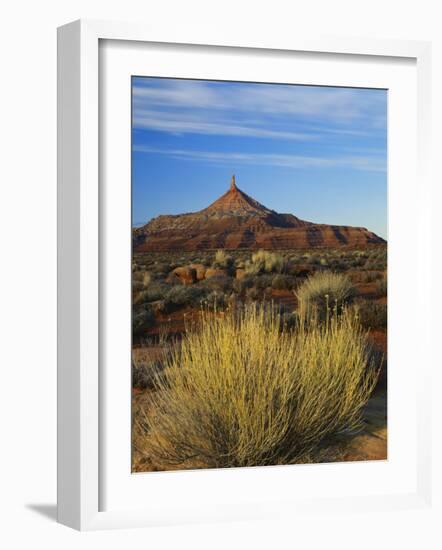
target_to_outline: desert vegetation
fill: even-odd
[[[328,316],[332,313],[336,314],[351,301],[355,293],[355,288],[350,280],[345,274],[341,274],[329,271],[322,271],[314,274],[301,284],[296,294],[298,299],[298,310],[302,316],[309,316],[313,312],[322,319]]]
[[[385,431],[387,296],[387,257],[385,244],[359,249],[334,249],[253,251],[245,249],[183,252],[154,252],[134,254],[132,267],[133,341],[132,366],[133,403],[133,471],[165,470],[179,468],[226,467],[377,458],[386,458]],[[376,432],[376,451],[366,449],[360,441]]]
[[[151,413],[144,411],[138,421],[145,436],[138,450],[148,455],[154,463],[161,465],[192,467],[220,467],[251,466],[313,461],[317,459],[321,443],[334,434],[355,431],[360,427],[362,408],[367,402],[376,382],[377,370],[370,356],[366,340],[353,313],[349,309],[322,325],[313,315],[306,326],[299,324],[295,330],[288,330],[282,322],[280,314],[268,306],[252,304],[237,311],[231,310],[224,315],[216,316],[205,313],[201,329],[187,331],[179,347],[166,359],[164,375],[155,377],[155,389],[149,408]]]

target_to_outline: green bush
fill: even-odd
[[[270,274],[261,274],[263,275],[255,276],[254,281],[254,286],[258,289],[260,290],[264,290],[272,287],[272,283],[274,278],[274,276]]]
[[[136,294],[133,301],[134,305],[141,303],[146,303],[161,300],[165,298],[169,292],[171,288],[170,284],[164,282],[154,281],[145,289]]]
[[[245,293],[247,289],[255,286],[259,277],[259,276],[255,275],[251,275],[249,274],[240,279],[235,279],[233,282],[233,288],[236,293],[241,294]]]
[[[306,263],[313,265],[320,265],[320,257],[317,255],[315,254],[310,256],[306,259]]]
[[[214,291],[227,292],[232,291],[233,287],[234,281],[231,277],[223,275],[219,275],[217,276],[211,277],[200,282],[198,286]]]
[[[178,307],[189,306],[200,306],[208,294],[208,290],[200,287],[194,286],[174,285],[167,293],[164,299],[165,301],[165,309],[170,311]]]
[[[145,304],[140,307],[134,308],[132,320],[132,325],[133,335],[137,336],[144,333],[147,330],[155,325],[155,315],[152,309],[148,304]]]
[[[156,262],[152,265],[151,269],[153,273],[158,274],[167,274],[171,271],[171,267],[169,263],[163,262]]]
[[[272,280],[271,285],[273,289],[282,290],[291,290],[297,287],[297,278],[293,276],[286,274],[276,274]]]

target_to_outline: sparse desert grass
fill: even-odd
[[[365,293],[374,299],[386,296],[387,289],[385,268],[386,260],[386,247],[374,247],[361,250],[340,249],[286,250],[271,251],[235,250],[143,253],[134,255],[132,290],[134,313],[134,335],[137,339],[151,330],[155,334],[164,314],[191,308],[200,309],[201,305],[223,308],[233,299],[243,301],[277,300],[286,305],[286,309],[292,311],[296,304],[295,300],[287,295],[293,292],[302,299],[307,286],[311,286],[313,277],[318,282],[317,277],[329,278],[347,275],[352,282],[371,284],[370,288],[358,288],[357,293]],[[174,267],[187,267],[193,264],[201,264],[222,270],[223,275],[217,275],[185,285],[176,277],[171,276]],[[320,294],[313,299],[313,303],[322,303],[321,309],[327,308],[323,303],[328,299],[329,309],[333,309],[337,298],[340,308],[349,298],[338,295],[329,287],[322,287]],[[245,269],[240,278],[236,279],[237,268]],[[367,266],[384,266],[384,269],[368,269]]]
[[[252,253],[251,260],[247,262],[245,269],[248,274],[255,275],[262,273],[282,273],[286,270],[287,264],[287,259],[282,254],[275,252],[271,252],[263,250]]]
[[[387,267],[387,251],[386,247],[382,247],[372,250],[368,255],[364,267],[365,269],[376,270],[385,270]]]
[[[212,265],[214,268],[225,269],[229,272],[231,272],[235,265],[234,259],[231,255],[227,254],[225,250],[218,250],[215,255],[214,261],[213,261]]]
[[[136,419],[137,429],[143,436],[137,439],[137,447],[159,470],[174,467],[227,467],[310,462],[317,459],[320,445],[334,434],[356,430],[360,427],[361,411],[369,398],[377,379],[377,368],[370,361],[365,335],[351,310],[345,310],[322,325],[313,316],[307,325],[299,324],[289,331],[279,315],[265,305],[251,305],[234,312],[207,316],[199,331],[188,330],[180,344],[166,361],[163,376],[156,379],[150,408],[139,411]]]
[[[296,284],[296,278],[288,275],[279,274],[275,275],[263,273],[264,274],[256,275],[249,274],[242,278],[243,279],[233,281],[233,290],[238,294],[245,296],[251,300],[259,300],[264,294],[269,292],[273,289],[292,289]]]
[[[381,278],[376,282],[376,289],[379,296],[386,296],[387,294],[388,281],[387,280],[387,272],[385,271]]]
[[[340,309],[354,297],[355,291],[354,287],[349,278],[343,274],[326,271],[320,271],[307,279],[296,291],[296,295],[298,299],[300,315],[303,317],[310,314],[313,310],[322,320],[326,316],[328,312],[336,309]]]
[[[284,263],[289,265],[304,264],[310,262],[314,265],[326,264],[325,267],[345,271],[353,268],[378,271],[386,270],[387,253],[386,246],[375,246],[360,250],[344,249],[340,248],[334,249],[292,250],[264,251],[265,254],[274,254],[282,258]],[[133,271],[149,271],[155,274],[166,274],[176,267],[188,265],[194,263],[201,263],[208,266],[213,264],[216,259],[216,253],[212,250],[193,252],[155,252],[135,254],[133,264]],[[256,254],[260,255],[263,252],[244,249],[226,250],[222,248],[219,267],[223,269],[227,266],[223,257],[232,258],[237,267],[245,267],[246,262],[253,263],[252,256]]]

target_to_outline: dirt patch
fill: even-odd
[[[348,434],[337,436],[329,443],[330,447],[325,456],[332,456],[332,460],[326,458],[324,462],[336,461],[340,462],[353,461],[384,460],[388,459],[387,436],[387,395],[386,388],[376,392],[369,401],[363,413],[363,426],[360,432],[353,434]],[[142,435],[134,424],[133,435],[133,472],[140,472],[156,471],[149,458],[138,451],[137,442]],[[139,390],[132,393],[133,419],[141,408],[149,409],[152,394],[152,390]]]
[[[349,441],[345,448],[343,456],[343,460],[347,461],[380,460],[387,460],[387,400],[385,391],[371,398],[364,412],[364,426],[363,430]]]
[[[355,285],[357,294],[358,296],[366,298],[374,298],[377,296],[378,292],[377,287],[375,282],[371,282],[369,283],[360,283]]]

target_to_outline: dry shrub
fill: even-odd
[[[246,272],[249,274],[254,275],[262,273],[283,273],[287,268],[287,262],[283,255],[275,252],[269,252],[264,250],[260,250],[252,254],[251,261],[246,263]]]
[[[385,270],[387,267],[387,248],[388,247],[384,246],[377,249],[368,252],[368,258],[366,255],[365,269],[376,270]]]
[[[366,339],[352,311],[348,310],[322,324],[313,317],[307,325],[298,324],[295,330],[289,331],[279,315],[263,305],[253,305],[217,316],[207,314],[198,332],[190,330],[166,363],[163,378],[156,379],[156,390],[152,395],[151,406],[141,411],[136,422],[137,428],[143,435],[138,442],[138,450],[158,468],[238,467],[307,462],[317,460],[320,445],[335,433],[358,430],[361,423],[361,412],[376,383],[377,371],[369,358]]]
[[[149,360],[142,361],[134,359],[132,363],[132,386],[141,389],[152,389],[154,386],[156,378],[162,374],[163,367],[161,362]]]
[[[167,309],[172,310],[178,307],[189,306],[200,307],[201,303],[206,297],[208,293],[207,289],[195,286],[191,287],[192,286],[174,285],[165,296],[165,302],[171,306]]]
[[[358,316],[362,326],[371,329],[378,329],[382,330],[387,328],[387,305],[365,300],[358,300],[355,305]]]
[[[297,278],[291,275],[285,274],[277,274],[273,277],[271,285],[273,289],[284,290],[291,290],[295,288],[298,283]]]
[[[234,280],[230,277],[226,275],[216,275],[200,282],[199,286],[213,291],[230,292],[233,288],[233,284]]]
[[[144,287],[144,290],[139,291],[134,293],[133,300],[134,305],[156,301],[164,299],[173,287],[172,285],[161,281],[154,281],[149,284],[148,288]]]
[[[155,324],[155,314],[152,308],[149,304],[144,304],[139,307],[135,307],[133,311],[132,324],[132,331],[134,337],[139,336],[145,333],[148,329],[152,328]]]
[[[159,335],[158,342],[159,346],[152,354],[152,349],[146,348],[137,348],[132,351],[132,387],[142,389],[154,389],[156,379],[162,375],[167,358],[170,354],[174,346],[178,345],[175,339],[170,339],[168,333],[160,325],[159,330]]]
[[[354,287],[350,279],[346,275],[327,271],[322,271],[316,273],[308,278],[299,288],[296,293],[299,305],[299,312],[302,318],[309,315],[314,311],[322,320],[326,317],[328,312],[339,310],[354,297],[355,291]]]
[[[146,271],[137,271],[133,273],[133,283],[139,283],[144,287],[148,287],[152,280],[152,276],[150,272]]]
[[[233,270],[234,266],[234,261],[233,257],[226,253],[224,250],[221,249],[216,252],[214,260],[212,264],[214,268],[226,269],[229,272]]]

